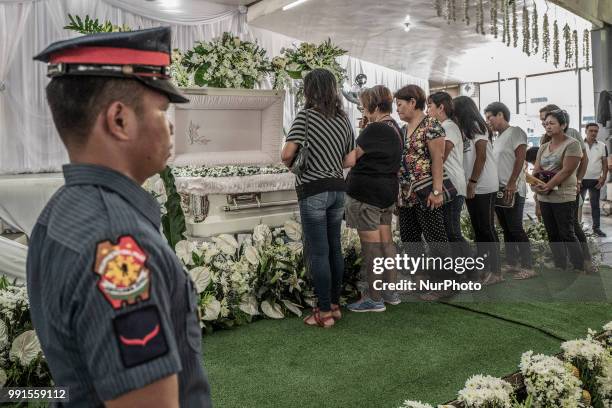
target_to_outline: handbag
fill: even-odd
[[[509,201],[506,197],[505,190],[505,186],[501,186],[499,190],[497,191],[495,199],[495,206],[497,207],[506,208],[510,208],[514,207],[515,201],[515,195],[517,194],[513,194]]]
[[[427,207],[427,200],[433,189],[433,176],[430,176],[416,182],[411,183],[409,193],[414,192],[418,199],[424,207]],[[443,184],[442,189],[443,203],[445,204],[453,200],[457,195],[457,191],[445,169],[443,175]]]
[[[306,172],[308,166],[309,152],[308,132],[309,124],[309,113],[307,109],[305,111],[305,126],[304,137],[305,139],[303,145],[299,148],[291,165],[290,170],[294,175],[300,176]]]

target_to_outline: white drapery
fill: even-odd
[[[122,0],[7,0],[0,0],[0,17],[12,8],[21,7],[23,24],[19,26],[17,16],[8,17],[7,24],[0,24],[0,78],[5,77],[6,89],[0,93],[0,174],[59,171],[62,164],[69,160],[56,132],[46,102],[44,89],[47,83],[44,64],[32,61],[32,57],[52,42],[79,35],[62,28],[68,23],[67,14],[89,15],[102,21],[109,20],[118,25],[126,25],[133,28],[146,28],[168,24],[172,29],[172,47],[184,50],[192,48],[194,42],[209,40],[229,31],[245,39],[257,40],[268,52],[270,57],[279,55],[281,48],[300,42],[292,38],[255,27],[247,27],[245,8],[214,5],[209,8],[202,7],[192,16],[153,15],[150,11],[137,10]],[[427,81],[350,57],[344,57],[339,62],[346,67],[350,82],[359,73],[364,72],[368,77],[368,86],[383,84],[393,90],[410,83],[417,84],[427,90]],[[287,129],[295,115],[293,95],[288,93],[285,102],[284,124]],[[13,55],[11,64],[2,64],[3,46],[11,47]],[[353,104],[345,103],[353,124],[359,115]],[[19,42],[17,27],[22,27],[23,34]],[[266,88],[272,86],[269,82],[262,85]]]

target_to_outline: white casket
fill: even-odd
[[[283,142],[283,119],[284,91],[205,88],[182,89],[191,103],[174,105],[174,110],[170,113],[174,126],[174,144],[171,165],[179,169],[183,166],[219,166],[228,165],[239,166],[258,165],[264,167],[280,163],[280,153]],[[225,177],[206,177],[179,175],[176,179],[177,190],[182,194],[187,212],[187,232],[194,237],[205,237],[225,233],[235,233],[249,231],[261,222],[273,226],[280,226],[288,219],[297,216],[297,199],[294,189],[294,176],[288,172],[283,173]]]

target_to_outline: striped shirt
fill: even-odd
[[[160,220],[159,206],[154,198],[128,177],[105,167],[81,164],[64,166],[65,185],[52,198],[40,216],[31,236],[27,266],[27,282],[32,321],[55,383],[70,389],[70,401],[61,406],[102,407],[104,402],[174,374],[178,375],[180,407],[211,407],[210,390],[201,362],[201,330],[196,312],[197,298],[192,281],[184,271],[177,257],[159,232]]]
[[[300,200],[312,195],[318,194],[325,191],[346,191],[343,173],[343,163],[344,157],[355,148],[355,138],[353,130],[348,119],[342,115],[329,119],[314,109],[308,109],[309,116],[308,139],[310,150],[307,169],[302,175],[296,177],[296,191]],[[298,114],[292,125],[285,141],[295,143],[302,147],[305,139],[305,126],[306,114],[303,109]]]

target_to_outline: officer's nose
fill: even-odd
[[[174,126],[172,122],[170,120],[169,123],[170,135],[174,135]]]

